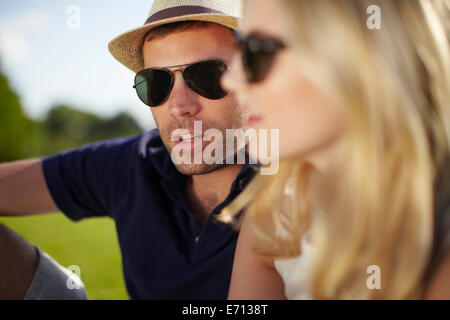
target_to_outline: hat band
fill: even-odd
[[[154,14],[147,19],[144,25],[155,22],[161,20],[178,17],[186,15],[201,14],[215,14],[228,15],[220,11],[205,7],[199,6],[178,6],[162,10]]]

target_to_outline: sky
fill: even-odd
[[[25,111],[29,116],[37,119],[42,118],[51,107],[57,104],[64,103],[81,110],[95,113],[102,116],[112,116],[121,111],[126,111],[133,115],[145,130],[155,127],[151,112],[138,98],[133,88],[134,73],[114,59],[107,49],[108,42],[120,34],[144,24],[153,2],[149,0],[135,0],[131,1],[115,0],[57,0],[0,0],[0,64],[3,71],[8,77],[13,88],[19,95]]]

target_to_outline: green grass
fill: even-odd
[[[81,268],[81,278],[85,285],[89,299],[100,300],[114,299],[121,300],[128,299],[124,283],[121,262],[121,258],[114,223],[112,219],[106,218],[89,219],[74,223],[60,213],[48,215],[16,218],[0,218],[0,222],[12,229],[27,240],[40,248],[51,256],[60,264],[64,266],[77,265]]]

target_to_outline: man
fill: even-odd
[[[226,129],[243,128],[247,118],[241,112],[234,96],[223,92],[220,87],[220,76],[232,58],[234,41],[231,30],[237,26],[240,10],[240,0],[186,1],[155,0],[145,25],[119,36],[110,43],[109,49],[118,60],[137,73],[135,86],[138,95],[150,108],[158,128],[137,137],[111,140],[94,144],[46,158],[5,164],[0,165],[0,214],[14,216],[61,211],[73,220],[99,216],[111,216],[115,221],[121,250],[125,280],[129,296],[134,299],[225,299],[227,295],[237,235],[231,227],[217,222],[214,216],[245,187],[254,174],[253,166],[236,164],[172,163],[171,153],[175,148],[190,151],[199,148],[203,150],[208,145],[203,136],[194,136],[194,122],[201,120],[203,131],[214,128],[225,134]],[[29,282],[30,276],[37,267],[31,286],[25,289],[27,298],[39,296],[35,284],[42,262],[47,260],[40,250],[35,258],[29,244],[22,240],[15,242],[23,253],[20,257],[3,249],[3,259],[8,265],[21,264]],[[173,137],[177,129],[185,129],[190,133]],[[53,298],[51,289],[46,288],[46,294],[40,296]],[[0,270],[0,285],[7,282],[1,280],[5,273]],[[15,293],[24,293],[23,288]]]

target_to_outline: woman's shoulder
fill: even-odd
[[[434,204],[435,210],[435,219],[434,242],[431,258],[430,265],[427,272],[426,279],[427,289],[424,297],[431,299],[450,299],[450,167],[444,167],[437,179],[435,186],[435,200]]]
[[[449,249],[439,265],[431,277],[425,293],[425,299],[438,300],[446,300],[450,299],[450,249]]]

